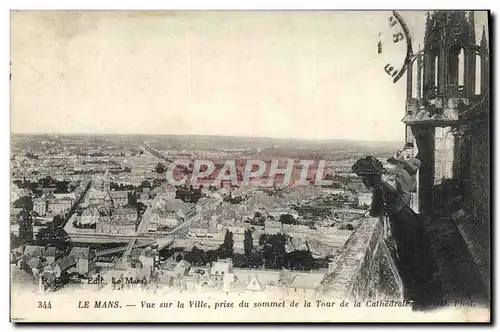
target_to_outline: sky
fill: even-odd
[[[376,48],[379,32],[386,28],[390,12],[302,11],[208,11],[186,12],[158,11],[11,11],[11,133],[28,133],[165,134],[169,135],[184,134],[249,136],[306,139],[335,139],[404,141],[404,126],[400,119],[404,117],[406,78],[394,84],[386,74]],[[414,51],[422,41],[426,12],[400,12],[411,32]],[[476,13],[477,40],[487,20],[486,13]]]

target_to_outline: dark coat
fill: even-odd
[[[397,190],[386,182],[382,183],[374,187],[370,212],[371,216],[388,216],[390,222],[391,234],[397,245],[398,259],[397,264],[400,270],[402,278],[407,286],[415,293],[411,297],[419,296],[419,287],[424,287],[432,278],[434,270],[434,259],[432,253],[430,244],[428,240],[421,220],[417,214],[406,204]]]

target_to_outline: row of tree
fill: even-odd
[[[14,180],[13,183],[19,188],[29,189],[33,192],[41,192],[41,188],[54,188],[54,193],[65,193],[70,192],[76,188],[79,184],[75,182],[65,180],[61,181],[54,179],[50,176],[46,176],[48,177],[40,178],[37,182],[26,180],[25,178],[22,180]]]
[[[54,216],[52,223],[46,227],[39,230],[35,240],[35,244],[45,246],[49,244],[63,251],[70,250],[71,246],[70,240],[68,235],[63,228],[65,224],[71,215],[76,212],[77,207],[84,195],[79,200],[66,215],[62,216],[58,215]],[[11,242],[11,246],[26,244],[29,244],[33,242],[33,202],[30,196],[22,201],[21,206],[22,210],[18,215],[17,219],[19,226],[19,236],[16,238],[11,236],[15,242]],[[90,187],[90,182],[85,189],[86,192]]]
[[[268,269],[278,269],[285,268],[295,270],[303,270],[307,271],[319,268],[325,265],[323,260],[315,260],[309,250],[298,250],[286,253],[285,246],[290,237],[283,234],[262,234],[259,239],[259,246],[255,247],[253,241],[252,233],[249,229],[245,231],[244,242],[244,255],[234,253],[233,249],[234,243],[233,234],[228,231],[225,236],[224,242],[215,250],[204,251],[194,246],[191,251],[185,253],[183,258],[195,266],[203,266],[219,259],[231,258],[233,262],[233,266],[239,268],[257,268],[264,267]]]
[[[184,202],[195,203],[197,203],[199,199],[200,199],[205,196],[202,192],[202,187],[196,188],[191,187],[193,186],[188,186],[184,187],[178,187],[176,193],[176,198],[180,199]]]

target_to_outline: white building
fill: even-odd
[[[100,215],[97,209],[93,208],[88,208],[90,209],[85,209],[79,219],[79,223],[82,225],[91,225],[96,224],[99,220]]]
[[[281,222],[269,221],[265,221],[264,228],[264,232],[267,234],[275,234],[282,233],[282,224]]]

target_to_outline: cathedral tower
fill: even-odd
[[[436,11],[426,16],[424,45],[414,57],[407,70],[407,96],[406,113],[403,121],[407,127],[406,141],[414,143],[419,151],[417,157],[421,162],[418,179],[418,208],[420,213],[431,220],[443,219],[452,220],[459,230],[482,274],[485,284],[489,285],[490,188],[490,158],[489,49],[486,31],[484,26],[479,44],[476,44],[476,18],[474,12],[458,11]]]
[[[461,165],[465,160],[460,161],[460,157],[464,157],[461,138],[456,132],[465,119],[464,114],[485,98],[489,81],[489,64],[486,38],[484,33],[480,46],[476,44],[476,28],[474,12],[458,11],[437,11],[427,14],[423,47],[409,65],[407,79],[408,88],[406,113],[403,121],[407,126],[406,142],[414,142],[417,147],[422,164],[419,177],[419,209],[427,213],[437,213],[444,208],[440,190],[435,190],[436,186],[451,185],[451,181],[467,173]]]

